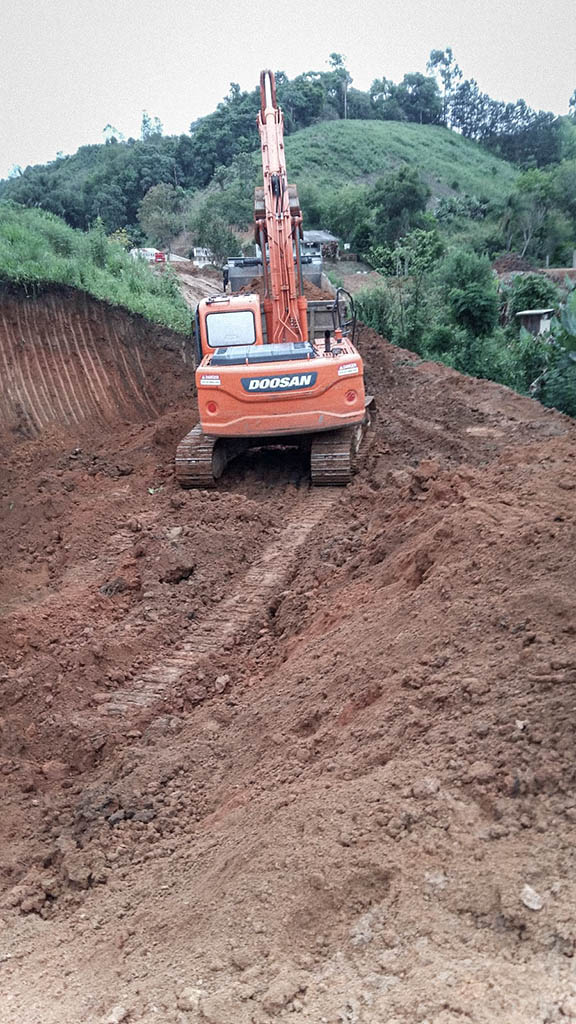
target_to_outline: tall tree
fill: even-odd
[[[450,46],[444,50],[432,50],[427,65],[427,71],[438,72],[443,88],[443,104],[442,121],[445,126],[450,126],[451,122],[450,112],[452,96],[457,84],[462,80],[462,72],[455,60]]]
[[[151,117],[145,109],[142,113],[141,128],[141,138],[143,142],[155,136],[162,136],[163,127],[161,122],[157,116]]]
[[[419,73],[406,74],[397,88],[396,95],[397,101],[407,120],[422,124],[431,124],[436,123],[440,120],[442,111],[442,102],[435,79]]]
[[[347,105],[348,93],[348,88],[353,80],[345,66],[346,56],[335,52],[330,54],[328,62],[333,71],[326,76],[333,81],[333,89],[337,97],[337,105],[340,115],[343,119],[347,119],[348,113]]]
[[[376,243],[395,242],[412,228],[420,226],[430,193],[430,189],[420,178],[416,169],[406,165],[396,172],[392,172],[376,182],[368,201],[375,211]]]

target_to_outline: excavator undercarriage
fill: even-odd
[[[316,486],[343,486],[349,483],[355,469],[358,456],[366,450],[372,437],[376,410],[373,396],[366,396],[366,414],[363,423],[341,429],[272,439],[268,437],[252,437],[240,438],[210,437],[204,433],[200,424],[196,425],[177,446],[175,465],[176,478],[182,487],[212,489],[230,462],[250,449],[269,447],[283,449],[291,447],[303,449],[309,456],[311,483]]]

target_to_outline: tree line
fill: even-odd
[[[138,208],[149,189],[162,183],[184,190],[200,189],[224,176],[227,168],[241,155],[253,152],[256,148],[255,120],[259,107],[259,90],[243,91],[234,83],[214,112],[191,124],[189,133],[178,136],[164,136],[159,119],[143,114],[141,137],[124,139],[109,124],[105,130],[106,143],[82,147],[72,156],[59,156],[54,162],[15,170],[13,178],[0,184],[0,196],[29,207],[40,207],[61,216],[72,226],[86,229],[99,218],[110,233],[126,226],[135,238],[139,235]],[[558,161],[562,157],[563,120],[548,112],[532,110],[523,100],[506,104],[489,98],[473,79],[465,79],[450,49],[431,51],[426,73],[407,73],[398,84],[385,77],[375,79],[367,92],[354,88],[342,54],[332,53],[326,71],[310,71],[291,79],[283,72],[276,72],[278,99],[284,111],[287,134],[320,122],[341,119],[368,120],[392,120],[444,126],[471,138],[500,156],[526,167],[540,167]],[[571,101],[571,115],[576,118],[576,92]]]

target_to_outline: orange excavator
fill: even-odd
[[[308,303],[304,293],[300,255],[302,219],[296,188],[287,182],[283,134],[283,115],[277,104],[274,74],[264,70],[260,77],[261,108],[257,120],[260,135],[264,186],[255,190],[254,219],[255,240],[262,254],[264,300],[257,294],[223,294],[203,299],[196,308],[196,382],[200,421],[181,442],[176,452],[176,476],[182,487],[213,487],[229,461],[250,447],[299,446],[309,451],[312,483],[322,485],[345,485],[351,478],[354,458],[370,420],[371,398],[365,395],[362,360],[354,344],[355,321],[352,298],[340,288],[334,300]]]

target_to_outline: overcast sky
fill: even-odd
[[[535,107],[566,114],[570,95],[576,87],[576,0],[361,0],[357,3],[334,0],[113,0],[5,0],[0,23],[0,178],[13,166],[52,160],[58,152],[71,153],[83,144],[103,141],[103,129],[109,122],[126,136],[139,136],[142,110],[159,117],[167,134],[187,131],[191,121],[211,111],[228,90],[231,80],[250,90],[257,84],[260,68],[284,69],[290,77],[307,70],[324,70],[329,52],[344,53],[356,87],[366,89],[375,77],[401,78],[405,72],[424,71],[429,51],[451,45],[466,77],[476,77],[481,88],[496,98],[511,101],[521,97]]]

